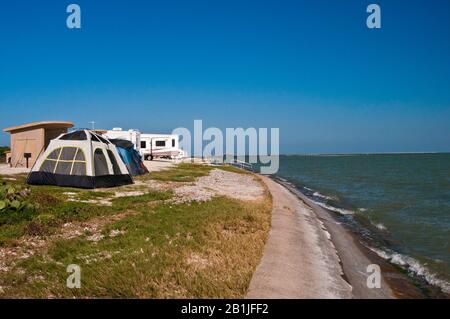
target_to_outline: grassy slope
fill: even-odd
[[[32,187],[35,200],[41,199],[42,206],[32,219],[13,225],[0,225],[0,237],[5,245],[13,244],[13,239],[26,232],[30,224],[37,223],[47,232],[55,231],[61,223],[73,220],[87,220],[93,216],[116,214],[125,211],[133,211],[132,215],[108,225],[102,231],[106,235],[115,228],[125,233],[114,238],[108,237],[98,242],[91,242],[86,239],[87,234],[70,240],[61,239],[50,242],[44,251],[17,264],[14,270],[7,273],[0,273],[0,286],[4,286],[5,296],[36,297],[150,297],[165,298],[174,297],[235,298],[244,296],[255,268],[258,264],[270,225],[271,198],[267,192],[264,201],[245,202],[219,197],[208,202],[175,205],[161,201],[172,196],[167,192],[154,192],[146,195],[114,199],[113,207],[101,207],[89,204],[65,202],[63,192],[80,192],[80,197],[105,196],[94,192],[50,187]],[[152,173],[150,177],[162,181],[192,181],[196,177],[206,175],[211,168],[190,164],[184,164],[170,170]],[[82,289],[69,289],[65,286],[67,275],[66,266],[72,263],[79,264],[82,269]],[[4,231],[9,227],[13,228],[13,232]],[[47,204],[42,199],[48,196]],[[145,180],[149,176],[139,178]]]

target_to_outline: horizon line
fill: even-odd
[[[316,156],[324,155],[329,156],[350,155],[394,155],[399,154],[397,155],[406,154],[445,154],[450,153],[450,150],[446,151],[415,151],[405,152],[401,151],[387,152],[356,152],[334,153],[284,153],[279,155],[295,155]]]
[[[397,155],[406,154],[449,154],[450,150],[448,151],[427,151],[397,152],[365,152],[343,153],[280,153],[279,156],[291,156],[295,155],[308,156],[334,156],[357,155],[394,155],[399,154]],[[242,155],[234,154],[222,154],[224,155],[213,156],[211,157],[232,156],[250,156],[252,157],[261,155],[257,154],[246,154]],[[191,157],[203,157],[200,155],[191,155]],[[274,155],[268,154],[270,157]]]

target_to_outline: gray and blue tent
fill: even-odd
[[[38,159],[32,169],[27,179],[27,184],[38,185],[52,185],[83,188],[92,188],[111,187],[132,184],[133,180],[127,166],[122,160],[117,147],[107,139],[89,130],[79,130],[63,134],[57,138],[52,140],[47,148],[44,152]]]
[[[126,166],[130,175],[134,176],[141,175],[148,173],[148,171],[143,162],[140,154],[135,149],[133,143],[127,140],[121,139],[110,139],[109,141],[115,145],[120,156],[122,160]]]

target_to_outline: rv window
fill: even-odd
[[[114,174],[119,175],[121,175],[121,171],[114,155],[112,151],[111,150],[107,150],[108,155],[113,167]]]
[[[175,139],[172,139],[172,147],[175,147]]]
[[[105,155],[101,149],[96,149],[94,153],[94,159],[95,175],[98,176],[109,175],[109,171]]]
[[[156,141],[155,144],[156,147],[164,147],[166,146],[166,142],[164,141]]]
[[[145,149],[146,147],[147,149],[146,141],[141,141],[141,148]]]

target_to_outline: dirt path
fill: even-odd
[[[160,171],[164,170],[169,169],[175,166],[176,162],[171,160],[160,159],[156,159],[152,161],[143,161],[144,164],[150,172]]]
[[[27,173],[31,170],[23,167],[13,168],[12,168],[7,164],[0,164],[0,175],[14,175],[18,174]]]
[[[262,259],[252,279],[248,293],[246,298],[352,298],[352,288],[343,278],[339,259],[335,249],[321,223],[316,217],[310,208],[303,203],[285,188],[266,177],[262,179],[267,185],[273,197],[272,226]]]

